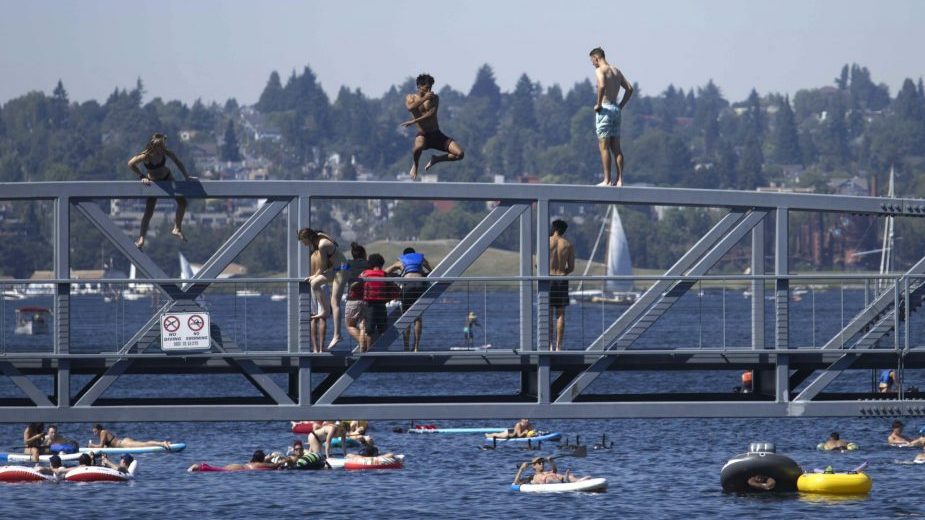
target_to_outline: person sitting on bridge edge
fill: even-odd
[[[350,267],[343,253],[339,250],[337,242],[323,232],[309,228],[301,228],[298,233],[298,240],[312,252],[320,251],[320,272],[310,276],[305,280],[310,284],[313,296],[319,302],[326,297],[321,288],[325,284],[331,285],[331,293],[329,298],[330,306],[320,308],[318,313],[312,315],[313,320],[327,318],[329,308],[333,319],[333,336],[331,342],[327,345],[327,350],[331,350],[342,340],[340,318],[340,301]]]
[[[143,150],[128,161],[128,167],[138,176],[145,186],[150,186],[152,181],[174,181],[171,170],[165,165],[168,157],[177,165],[187,182],[196,179],[190,176],[182,162],[166,146],[167,135],[159,133],[154,133]],[[149,197],[146,202],[146,207],[142,218],[139,235],[134,244],[140,249],[144,248],[145,238],[157,201],[156,197]],[[173,227],[171,234],[185,242],[186,238],[182,231],[182,221],[188,203],[184,197],[176,197],[177,207]],[[147,173],[143,173],[138,166],[139,162],[145,166]]]
[[[439,106],[439,97],[433,92],[434,78],[428,74],[420,74],[416,79],[417,92],[407,95],[405,102],[406,109],[412,114],[413,118],[402,123],[402,127],[417,125],[419,129],[413,142],[413,162],[409,174],[412,180],[417,179],[420,156],[425,149],[436,149],[445,153],[441,155],[432,155],[429,161],[425,166],[425,171],[440,162],[462,160],[464,156],[464,151],[454,139],[443,134],[439,127],[437,113]]]
[[[892,423],[892,428],[887,440],[888,444],[899,447],[921,447],[925,446],[925,436],[921,436],[915,439],[911,439],[904,436],[903,431],[904,425],[901,421],[897,420]]]

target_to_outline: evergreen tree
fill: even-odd
[[[285,110],[285,99],[281,82],[278,72],[274,71],[270,74],[267,84],[261,94],[259,100],[255,106],[258,111],[265,113],[275,112]]]
[[[734,181],[734,188],[741,190],[753,190],[766,184],[764,178],[762,167],[764,160],[760,142],[754,137],[749,137],[744,146],[739,162],[737,170],[737,175]]]
[[[922,121],[924,113],[922,102],[915,85],[911,79],[906,78],[893,104],[893,110],[897,117],[905,121]]]
[[[491,110],[496,112],[501,107],[501,93],[500,88],[497,84],[495,78],[492,68],[487,64],[485,64],[478,70],[475,81],[468,95],[471,98],[479,98],[486,99]]]
[[[849,68],[846,63],[841,70],[840,76],[834,80],[839,90],[847,90],[849,82]]]
[[[775,117],[774,130],[771,143],[771,157],[773,161],[779,164],[795,164],[802,163],[802,157],[799,145],[799,140],[797,128],[793,112],[789,102],[789,98],[785,98],[780,105]]]
[[[229,119],[224,134],[224,141],[220,150],[220,158],[222,161],[237,162],[242,160],[237,139],[233,120]]]
[[[226,100],[223,108],[223,112],[227,115],[231,116],[236,115],[239,110],[239,105],[235,98],[230,98]]]
[[[201,99],[196,99],[190,111],[188,123],[190,128],[197,131],[205,132],[212,131],[215,125],[215,119],[209,109],[202,103]]]
[[[742,133],[742,142],[747,144],[750,140],[760,143],[764,140],[766,125],[766,119],[761,104],[760,99],[755,89],[752,90],[745,103],[746,112],[744,113],[741,127]]]
[[[833,96],[830,100],[825,120],[816,143],[825,166],[829,168],[845,165],[850,160],[848,146],[848,135],[846,119],[845,105],[841,96]]]
[[[539,91],[539,87],[533,84],[530,79],[526,74],[522,74],[517,83],[512,98],[511,103],[510,114],[513,120],[513,124],[526,129],[534,129],[537,124],[534,108],[534,104]]]

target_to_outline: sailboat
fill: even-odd
[[[142,284],[131,282],[127,284],[126,289],[122,291],[122,298],[127,301],[136,301],[148,297],[154,288],[149,284]],[[135,264],[131,264],[130,269],[130,274],[129,278],[133,280],[136,279],[137,275]]]
[[[607,211],[589,260],[582,276],[587,276],[605,228],[609,224],[609,232],[607,242],[606,275],[610,277],[619,276],[632,276],[632,265],[628,242],[616,205],[611,205]],[[607,279],[602,290],[583,290],[583,282],[579,283],[578,290],[570,292],[570,299],[574,301],[589,301],[593,303],[632,304],[640,296],[639,292],[633,290],[633,280]]]

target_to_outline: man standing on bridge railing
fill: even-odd
[[[634,90],[632,86],[620,70],[606,62],[604,50],[598,46],[590,52],[591,63],[596,69],[597,96],[594,107],[596,132],[598,137],[604,178],[598,186],[623,186],[623,155],[620,145],[620,129],[623,109],[630,99]],[[617,169],[615,178],[611,182],[611,157],[612,155]],[[621,85],[625,91],[622,101],[617,106],[617,100]]]

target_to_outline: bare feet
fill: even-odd
[[[195,472],[199,471],[201,467],[200,464],[192,464],[187,470],[187,472]]]
[[[614,185],[616,187],[622,187],[623,185],[623,181],[621,177],[620,179],[618,179]]]
[[[181,229],[177,227],[174,227],[171,232],[171,234],[175,236],[181,240],[181,241],[186,242],[187,240]]]
[[[433,166],[436,164],[435,160],[435,156],[432,155],[430,159],[426,165],[425,166],[425,171],[427,171]]]
[[[329,344],[326,349],[328,351],[332,350],[341,340],[342,342],[342,337],[338,335],[335,335]]]
[[[596,186],[608,186],[610,185],[608,181],[602,181],[602,182],[597,184]]]
[[[168,451],[170,451],[171,447],[171,443],[169,441],[165,441],[162,443],[164,448]]]
[[[139,236],[135,241],[134,243],[139,250],[143,250],[144,245],[145,243],[145,239],[143,236]]]
[[[417,165],[413,164],[411,169],[409,172],[410,177],[411,175],[412,180],[416,180],[417,174]]]

